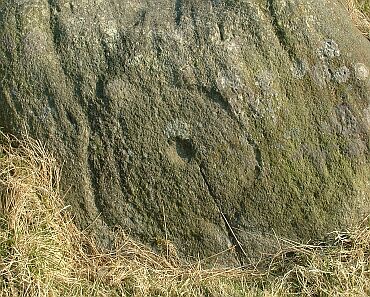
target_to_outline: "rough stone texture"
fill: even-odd
[[[0,2],[0,125],[8,132],[19,134],[26,130],[34,137],[42,140],[63,164],[63,186],[80,226],[90,226],[102,243],[109,246],[110,230],[119,225],[134,237],[158,250],[166,237],[175,244],[183,256],[205,257],[237,245],[236,250],[220,255],[222,263],[243,263],[249,258],[259,257],[259,252],[274,250],[274,236],[303,240],[319,238],[329,231],[342,229],[369,211],[370,181],[369,151],[370,107],[370,44],[354,27],[338,2],[325,0],[201,0],[106,0],[8,0]]]

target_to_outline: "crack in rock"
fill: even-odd
[[[203,180],[207,190],[210,196],[212,197],[215,204],[224,222],[230,242],[234,245],[237,256],[237,260],[242,267],[244,264],[244,260],[247,256],[240,241],[239,241],[230,224],[226,214],[223,212],[218,200],[217,196],[211,186],[205,173],[205,171],[204,164],[200,164],[199,167],[201,176]]]

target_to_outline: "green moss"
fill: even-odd
[[[211,8],[200,3],[190,7],[184,2],[180,26],[174,23],[172,6],[164,7],[162,16],[149,9],[141,15],[134,8],[122,10],[119,2],[113,16],[104,1],[98,7],[81,4],[79,9],[63,6],[54,1],[51,7],[19,9],[12,4],[2,5],[8,10],[0,15],[0,35],[9,39],[10,43],[0,43],[1,85],[0,124],[11,132],[20,134],[26,130],[33,136],[44,141],[64,166],[61,185],[83,228],[97,221],[96,234],[104,244],[111,228],[119,224],[145,243],[151,244],[156,237],[165,238],[164,213],[165,208],[167,230],[183,255],[206,257],[226,249],[234,240],[220,212],[224,214],[252,257],[259,252],[276,248],[270,234],[307,240],[346,225],[348,217],[354,216],[359,208],[368,206],[367,200],[356,198],[360,192],[368,193],[366,171],[368,152],[357,148],[369,146],[368,133],[362,126],[364,101],[369,91],[367,84],[351,79],[342,84],[332,81],[330,72],[326,77],[315,77],[315,68],[320,67],[334,72],[340,67],[370,62],[368,47],[351,31],[348,19],[325,2],[315,1],[298,5],[281,5],[280,1],[267,6],[266,1],[229,1]],[[117,37],[108,47],[101,21],[109,16],[117,25]],[[339,47],[338,54],[323,56],[321,48],[328,40]],[[190,127],[184,132],[166,132],[173,123],[185,123]],[[235,255],[224,253],[222,263],[236,263]],[[291,71],[297,63],[304,64],[304,71],[297,76]],[[36,44],[32,38],[41,38]],[[118,86],[110,88],[118,80]]]

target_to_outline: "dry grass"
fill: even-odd
[[[350,232],[332,233],[324,245],[302,245],[297,243],[281,240],[282,250],[275,255],[265,255],[257,267],[249,267],[225,269],[204,269],[201,262],[190,265],[182,263],[175,253],[165,256],[155,254],[144,246],[130,239],[122,232],[117,235],[116,248],[111,252],[106,252],[100,249],[75,226],[69,214],[69,209],[63,206],[61,196],[58,190],[59,170],[55,161],[40,144],[26,137],[22,142],[2,135],[0,150],[0,257],[0,296],[190,296],[320,296],[366,296],[370,294],[369,260],[370,250],[370,235],[369,224],[367,220]]]
[[[347,9],[354,23],[363,34],[370,40],[370,1],[368,0],[340,0],[345,6]]]
[[[112,252],[105,252],[98,248],[95,243],[76,228],[69,215],[68,208],[64,207],[58,190],[59,170],[55,160],[47,154],[41,144],[26,137],[22,142],[2,135],[0,166],[0,189],[1,193],[0,214],[0,296],[208,296],[227,296],[227,290],[235,291],[235,285],[241,283],[243,272],[239,269],[213,269],[203,270],[200,262],[193,265],[181,265],[179,260],[174,254],[169,258],[155,254],[144,246],[127,238],[123,232],[117,235],[116,249]]]

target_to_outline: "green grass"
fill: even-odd
[[[326,242],[315,245],[301,244],[280,239],[281,250],[276,255],[265,255],[257,266],[238,268],[204,268],[201,261],[193,264],[185,264],[177,257],[173,247],[167,242],[170,253],[166,256],[156,254],[141,244],[134,241],[125,235],[124,229],[117,233],[115,250],[107,252],[101,249],[86,235],[75,226],[69,213],[70,209],[63,204],[59,190],[59,168],[55,161],[40,144],[27,137],[21,141],[2,136],[0,164],[0,296],[196,296],[212,297],[240,296],[368,296],[370,292],[370,236],[369,221],[365,220],[358,226],[344,233],[334,232],[329,235]],[[11,144],[17,143],[14,149]]]

